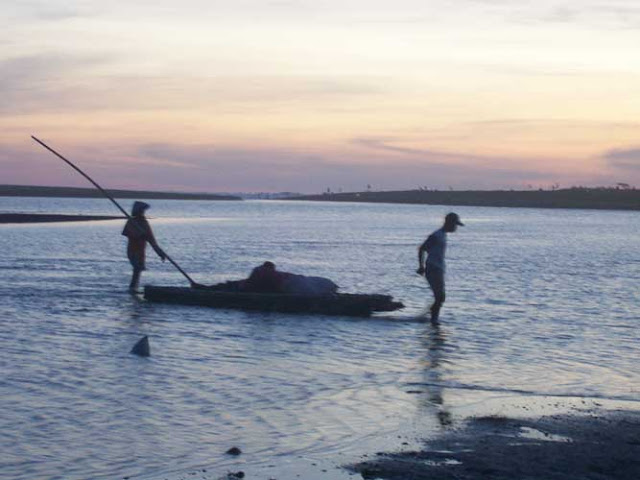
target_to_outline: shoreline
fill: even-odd
[[[349,461],[339,453],[328,456],[295,455],[267,459],[249,451],[232,460],[184,469],[143,475],[140,480],[183,480],[196,476],[202,480],[272,479],[283,480],[347,480],[352,479],[377,480],[476,480],[480,478],[496,480],[627,480],[640,477],[640,411],[633,406],[578,398],[567,402],[548,397],[541,405],[530,401],[504,406],[505,415],[481,407],[469,416],[454,416],[439,429],[414,437],[415,431],[406,430],[402,435],[382,435],[386,446],[379,451],[372,450]],[[483,407],[495,406],[500,413],[500,399],[496,403],[490,402]],[[523,408],[526,412],[516,413],[514,409]]]
[[[573,188],[549,190],[449,190],[445,191],[421,189],[394,191],[369,191],[338,193],[326,192],[322,194],[299,195],[283,197],[277,200],[333,202],[376,203],[457,206],[562,209],[579,209],[640,211],[640,189],[630,188],[597,188],[573,187]],[[0,197],[90,198],[104,198],[100,192],[92,188],[0,185]],[[232,201],[243,201],[239,196],[220,194],[120,190],[109,189],[108,193],[117,198],[128,199]]]
[[[377,458],[346,466],[351,471],[366,479],[399,480],[474,480],[478,478],[490,478],[494,480],[516,480],[520,478],[547,480],[583,480],[587,479],[612,480],[626,480],[640,477],[640,411],[592,409],[587,411],[520,419],[495,415],[469,418],[460,429],[452,429],[436,439],[429,440],[421,450],[395,453],[376,453]]]
[[[569,188],[571,189],[516,191],[497,190],[491,191],[474,190],[462,191],[447,191],[423,190],[334,193],[327,193],[320,195],[308,195],[286,198],[292,200],[371,203],[464,206],[526,208],[618,210],[629,211],[640,211],[640,190],[632,189],[598,188]]]
[[[61,198],[104,198],[103,194],[95,188],[69,187],[37,186],[5,185],[0,185],[0,197],[28,197]],[[195,200],[218,201],[240,201],[243,199],[233,195],[198,193],[168,192],[113,189],[105,189],[105,191],[114,197],[122,199],[176,200]]]
[[[73,222],[92,221],[115,220],[122,220],[127,219],[123,216],[108,216],[86,215],[49,214],[29,213],[0,213],[0,224],[14,224],[37,223]]]

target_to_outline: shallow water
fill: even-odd
[[[447,207],[252,201],[236,202],[151,201],[151,221],[161,246],[198,282],[209,283],[246,276],[252,267],[269,258],[283,270],[332,278],[347,292],[389,293],[406,304],[405,310],[367,320],[230,311],[193,307],[149,304],[125,294],[130,274],[119,221],[0,226],[0,371],[0,477],[8,479],[71,479],[149,476],[201,466],[222,468],[231,461],[223,454],[233,444],[241,447],[249,464],[289,458],[349,457],[369,450],[376,442],[412,428],[418,436],[436,432],[447,419],[481,401],[503,402],[515,397],[573,397],[640,404],[638,360],[640,285],[640,213],[456,207],[466,225],[448,239],[447,298],[439,330],[416,321],[431,299],[424,280],[415,274],[418,243],[440,224]],[[0,198],[0,211],[113,214],[115,209],[105,200]],[[163,264],[150,252],[142,283],[186,285],[186,280],[168,263]],[[142,334],[150,337],[152,356],[146,360],[127,353]]]

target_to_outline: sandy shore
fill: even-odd
[[[389,448],[400,448],[393,453],[372,452],[361,457],[363,461],[352,464],[341,462],[340,455],[324,459],[298,456],[271,458],[257,457],[251,452],[243,452],[236,460],[219,465],[214,464],[185,471],[148,476],[141,480],[187,480],[194,477],[203,480],[236,480],[240,478],[266,480],[342,480],[365,479],[398,480],[631,480],[640,479],[640,410],[588,408],[573,408],[568,412],[528,418],[515,418],[492,415],[456,420],[439,433],[425,432],[431,438],[417,443],[418,448],[400,446],[409,444],[398,439],[390,439]]]
[[[366,479],[411,480],[469,480],[483,478],[495,480],[625,480],[640,479],[640,411],[599,411],[583,413],[545,416],[537,419],[517,419],[495,416],[470,418],[461,428],[452,430],[437,438],[425,443],[425,447],[418,451],[395,453],[377,453],[376,458],[346,467]]]
[[[79,215],[46,214],[23,213],[4,213],[0,215],[0,224],[17,223],[38,223],[61,222],[93,221],[100,220],[107,220],[124,219],[124,217],[118,216],[101,216]]]

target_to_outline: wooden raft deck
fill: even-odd
[[[148,285],[144,287],[144,298],[151,302],[206,306],[208,307],[273,312],[365,317],[371,316],[375,312],[394,311],[404,307],[402,303],[394,301],[392,296],[372,294],[338,294],[318,296],[306,295],[255,293],[214,291],[184,287],[168,287]]]

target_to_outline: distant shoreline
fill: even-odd
[[[515,208],[556,208],[579,209],[640,210],[640,190],[633,189],[585,188],[573,188],[569,189],[526,191],[436,191],[424,190],[338,193],[328,193],[320,195],[307,195],[288,198],[287,200],[329,201],[337,202],[389,203],[464,206],[508,207]]]
[[[0,185],[0,196],[21,197],[49,197],[72,198],[104,198],[104,195],[98,190],[94,188],[62,187],[39,186]],[[165,192],[151,191],[123,190],[116,190],[108,189],[107,192],[114,197],[120,199],[146,199],[195,200],[199,200],[216,201],[223,200],[227,201],[232,200],[243,200],[239,197],[231,195],[225,195],[198,193]]]
[[[100,220],[122,220],[126,217],[120,216],[103,216],[81,215],[46,214],[29,213],[0,213],[0,224],[46,223],[59,222],[97,221]]]
[[[412,204],[460,206],[473,206],[523,208],[554,208],[640,211],[640,189],[594,188],[569,188],[571,189],[517,191],[513,190],[486,190],[447,191],[425,190],[389,191],[373,191],[338,193],[327,193],[316,195],[298,195],[279,198],[281,200],[292,200],[344,202]],[[88,188],[0,185],[0,197],[105,198],[97,189]],[[242,201],[240,196],[213,194],[123,190],[106,190],[114,197],[120,199],[180,200],[229,201]]]

